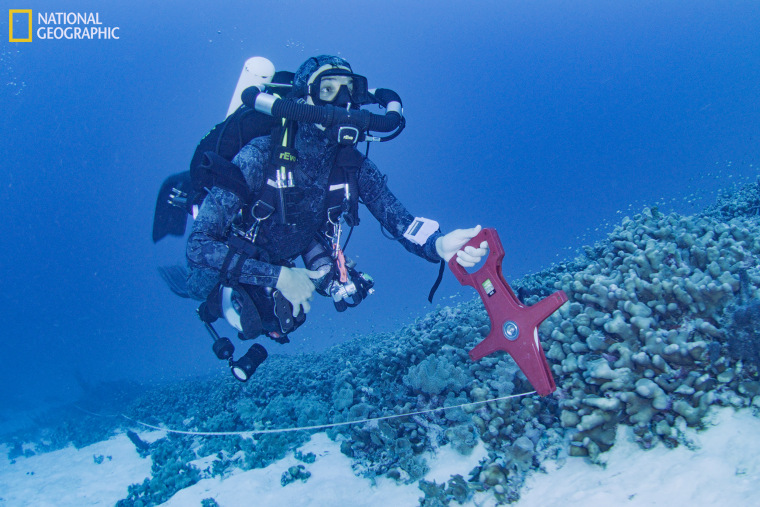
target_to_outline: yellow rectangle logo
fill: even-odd
[[[10,9],[9,12],[9,42],[32,42],[32,35],[33,31],[32,26],[32,18],[33,14],[31,9]],[[14,38],[14,14],[26,14],[28,17],[28,38]]]

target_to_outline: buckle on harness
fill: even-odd
[[[246,231],[233,227],[233,232],[238,236],[248,241],[252,244],[256,241],[262,222],[270,217],[274,213],[275,208],[269,204],[259,199],[251,208],[250,213],[254,221],[250,228]]]
[[[338,129],[338,143],[345,146],[351,146],[355,145],[359,141],[360,135],[359,129],[353,126],[340,126]]]
[[[275,209],[273,206],[261,200],[258,200],[251,209],[251,215],[257,223],[267,219],[274,213]],[[260,207],[263,211],[263,214],[256,210]]]

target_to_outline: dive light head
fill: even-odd
[[[236,379],[242,382],[246,382],[253,374],[259,365],[266,359],[268,355],[265,348],[258,343],[251,346],[249,350],[241,357],[235,361],[230,361],[231,372]]]

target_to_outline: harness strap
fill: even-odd
[[[283,120],[282,125],[272,130],[272,150],[270,156],[270,164],[276,169],[292,170],[297,161],[297,157],[292,148],[294,144],[296,129],[296,123]]]
[[[297,123],[283,119],[280,127],[273,129],[271,136],[271,152],[265,179],[259,199],[277,210],[277,219],[279,224],[295,224],[298,218],[293,216],[293,209],[302,200],[302,191],[294,185],[293,171],[297,162],[297,156],[294,147],[297,128]]]
[[[359,198],[358,183],[358,173],[365,160],[364,156],[352,146],[341,146],[338,150],[329,178],[330,190],[328,197],[328,210],[346,206],[344,218],[349,226],[353,227],[359,224],[358,209]]]

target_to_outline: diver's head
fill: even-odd
[[[299,67],[294,78],[294,89],[297,95],[305,99],[308,104],[321,105],[330,104],[340,107],[351,107],[355,108],[371,102],[368,91],[366,78],[353,73],[349,63],[345,60],[336,56],[323,55],[312,57]]]

